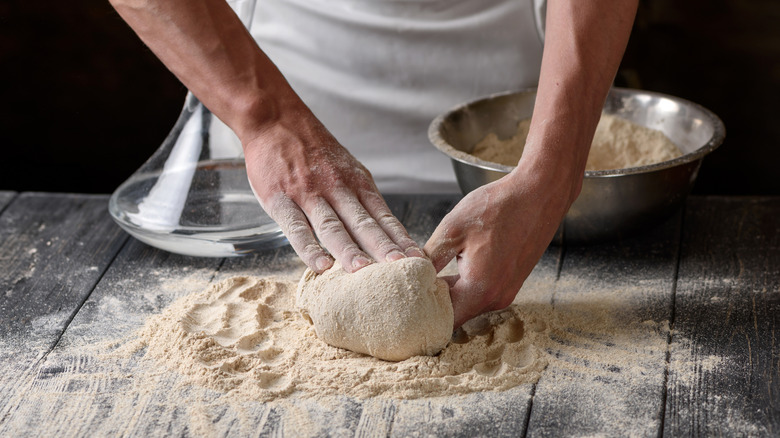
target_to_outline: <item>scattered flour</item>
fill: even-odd
[[[609,285],[586,277],[551,279],[550,275],[531,276],[511,308],[475,320],[453,336],[454,341],[437,357],[415,357],[395,364],[327,346],[315,337],[310,325],[293,309],[295,283],[301,272],[284,280],[273,278],[237,277],[206,288],[204,280],[191,274],[140,288],[129,284],[115,292],[124,295],[125,305],[82,327],[90,335],[77,334],[88,343],[62,343],[47,359],[47,369],[63,368],[69,371],[48,374],[16,392],[23,402],[6,431],[22,430],[28,419],[48,418],[46,436],[114,435],[147,436],[150,430],[167,430],[167,434],[205,436],[251,435],[338,436],[379,436],[460,435],[474,427],[495,421],[496,428],[507,427],[506,416],[523,415],[522,407],[533,397],[535,411],[563,402],[568,425],[594,426],[602,436],[640,436],[657,434],[659,397],[668,375],[669,387],[705,407],[677,405],[684,420],[711,411],[723,416],[727,433],[768,434],[754,422],[745,403],[724,402],[711,393],[702,399],[695,396],[723,371],[737,366],[731,358],[699,354],[697,343],[675,332],[671,363],[666,362],[671,334],[667,323],[652,321],[638,298],[658,290],[653,284]],[[148,320],[142,330],[120,340],[101,342],[117,323],[138,327],[143,319],[123,317],[124,313],[146,318],[151,294],[155,303],[168,303],[173,291],[183,298]],[[511,369],[512,359],[528,366]],[[16,378],[5,388],[19,388]],[[552,416],[542,426],[560,419]],[[271,372],[284,378],[268,379]],[[229,326],[246,326],[240,331]]]
[[[603,114],[597,127],[586,165],[588,171],[618,169],[648,165],[658,163],[679,157],[683,153],[662,132],[644,127],[612,115]],[[515,167],[521,157],[530,128],[530,118],[519,122],[514,136],[506,140],[501,140],[494,133],[490,133],[475,146],[472,155],[482,160]]]
[[[474,319],[457,331],[449,345],[437,356],[416,356],[400,362],[388,362],[369,356],[330,346],[317,338],[311,325],[295,308],[296,283],[285,280],[270,278],[234,277],[211,286],[205,291],[181,298],[159,315],[150,318],[139,334],[138,342],[125,347],[129,354],[147,346],[146,354],[165,366],[178,371],[192,383],[235,396],[242,400],[268,401],[296,394],[308,398],[337,395],[360,398],[375,397],[410,399],[509,389],[524,383],[535,382],[546,365],[546,355],[535,345],[546,327],[515,306]]]

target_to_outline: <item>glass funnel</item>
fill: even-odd
[[[147,244],[172,252],[186,255],[222,257],[243,255],[254,251],[282,246],[288,242],[279,227],[261,208],[252,191],[248,182],[241,143],[233,131],[215,116],[192,94],[188,92],[182,112],[170,133],[156,152],[126,181],[116,189],[109,200],[109,211],[114,220],[128,233]],[[228,0],[229,4],[249,29],[256,0]]]

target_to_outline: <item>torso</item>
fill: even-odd
[[[530,0],[258,0],[251,31],[261,47],[275,63],[304,101],[332,132],[372,173],[381,191],[385,193],[450,193],[458,191],[449,159],[431,146],[427,138],[427,127],[435,116],[463,102],[501,91],[536,86],[543,48],[534,17],[534,2]]]

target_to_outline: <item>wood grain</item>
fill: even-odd
[[[123,243],[126,237],[110,219],[106,210],[107,198],[102,196],[21,194],[0,216],[0,258],[4,263],[0,286],[4,293],[0,298],[0,309],[4,310],[0,323],[0,335],[5,336],[13,334],[38,332],[32,320],[59,312],[64,318],[50,317],[46,325],[58,335],[65,327],[53,321],[67,321],[83,300],[89,293]]]
[[[689,202],[686,215],[678,284],[664,431],[667,436],[777,436],[780,431],[780,359],[776,337],[780,315],[780,203],[779,199],[695,198]]]
[[[17,196],[17,192],[5,191],[0,191],[0,214],[1,214],[5,207]]]
[[[107,197],[99,196],[24,193],[15,198],[0,216],[0,258],[3,268],[0,278],[0,354],[0,394],[23,393],[37,365],[54,347],[127,238],[110,219],[106,209]],[[20,401],[18,397],[0,396],[0,422],[14,411]]]
[[[668,332],[667,323],[671,315],[673,285],[681,216],[680,213],[662,226],[638,237],[609,244],[565,248],[559,279],[552,294],[552,341],[547,349],[553,359],[536,387],[527,436],[544,436],[596,435],[613,436],[655,436],[660,429]]]
[[[113,435],[117,434],[146,435],[151,431],[159,433],[159,421],[176,430],[183,421],[175,418],[182,413],[165,402],[173,388],[176,376],[151,374],[158,382],[152,391],[136,391],[133,376],[141,370],[136,357],[126,361],[99,357],[110,349],[100,343],[126,336],[141,326],[150,314],[158,313],[178,297],[204,288],[212,278],[221,263],[221,259],[184,257],[157,250],[132,239],[121,251],[73,320],[57,345],[37,367],[11,419],[0,427],[0,435],[6,432],[12,435],[43,426],[47,436]],[[43,424],[39,424],[41,418],[47,419]]]
[[[420,400],[290,399],[267,403],[226,401],[219,392],[185,385],[178,375],[135,356],[105,356],[113,347],[104,341],[125,338],[178,297],[200,291],[210,283],[234,275],[269,275],[296,280],[305,267],[289,246],[241,258],[217,259],[183,257],[160,251],[128,238],[107,218],[105,197],[0,193],[0,256],[3,261],[0,336],[0,436],[42,435],[55,436],[420,436],[551,436],[574,435],[642,436],[679,435],[772,436],[778,433],[778,357],[774,337],[780,303],[780,199],[691,198],[685,212],[644,236],[611,244],[587,247],[549,247],[514,301],[532,314],[548,315],[552,338],[544,346],[551,359],[540,381],[503,392]],[[436,196],[388,196],[388,204],[422,245],[445,214],[456,204],[458,197]]]

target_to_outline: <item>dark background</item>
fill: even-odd
[[[32,2],[24,0],[4,0],[0,5],[0,141],[0,190],[110,193],[154,152],[175,123],[187,90],[168,72],[114,12],[107,0],[84,0],[76,2]],[[780,180],[777,169],[780,158],[780,114],[778,107],[780,76],[780,0],[643,0],[616,84],[671,94],[691,100],[716,112],[726,123],[727,137],[722,147],[706,158],[693,192],[701,194],[780,195]]]

